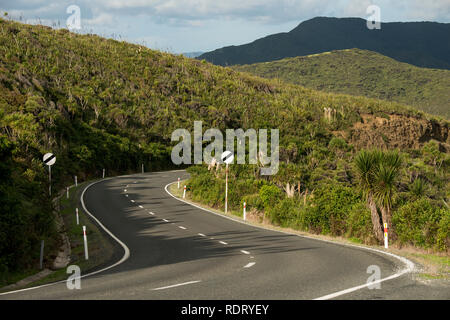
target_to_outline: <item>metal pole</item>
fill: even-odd
[[[102,178],[105,178],[105,169],[103,169],[103,173]]]
[[[144,164],[142,162],[142,175],[144,172]]]
[[[76,220],[78,226],[79,224],[79,217],[78,208],[76,208]]]
[[[227,214],[227,206],[228,194],[227,196],[228,192],[228,164],[226,164],[226,182],[225,199],[225,214]]]
[[[51,197],[51,166],[47,166],[49,167],[49,194]]]
[[[77,176],[75,176],[75,185],[77,188]]]
[[[66,187],[66,191],[67,199],[69,199],[69,187]]]
[[[180,187],[180,178],[178,178],[178,190]]]
[[[44,246],[44,240],[42,240],[41,243],[40,258],[40,269],[44,268],[43,267],[43,262]]]

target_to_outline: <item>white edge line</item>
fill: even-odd
[[[249,268],[256,264],[255,262],[251,262],[249,263],[242,268]]]
[[[177,226],[181,229],[186,230],[187,228],[183,226]]]
[[[399,277],[406,273],[412,272],[415,268],[415,264],[410,260],[395,254],[372,248],[350,244],[346,244],[323,239],[316,238],[298,234],[292,233],[286,231],[276,230],[269,229],[244,222],[237,219],[226,216],[207,209],[179,198],[175,197],[167,188],[171,185],[177,183],[177,181],[165,185],[165,190],[170,196],[177,200],[198,208],[204,211],[211,213],[220,217],[240,223],[252,227],[256,228],[285,234],[292,235],[309,239],[314,240],[325,242],[332,244],[344,246],[357,248],[379,253],[393,257],[399,260],[404,264],[405,264],[405,268],[400,270],[396,273],[388,277],[366,284],[354,287],[317,298],[312,300],[325,300],[333,298],[351,292],[379,283]]]
[[[240,250],[241,252],[248,255],[249,254],[251,253],[249,252],[244,250]]]
[[[84,201],[84,195],[87,189],[96,184],[102,182],[113,179],[113,177],[109,178],[106,178],[92,183],[87,186],[83,191],[80,198],[82,206],[85,212],[107,233],[117,242],[121,245],[124,250],[124,254],[122,258],[117,262],[105,268],[83,275],[79,277],[80,279],[100,273],[117,266],[121,264],[127,260],[130,256],[130,252],[129,248],[110,231],[94,216],[92,215],[86,207]],[[4,295],[22,292],[54,285],[66,282],[68,280],[60,280],[60,281],[38,286],[23,289],[1,293],[0,295]]]
[[[154,291],[158,290],[161,290],[177,287],[190,284],[201,282],[201,280],[197,280],[195,281],[191,281],[183,283],[172,285],[167,286],[158,288],[150,289]]]
[[[227,245],[228,243],[223,241],[220,241],[218,242],[224,245]]]
[[[121,260],[114,264],[110,266],[100,270],[85,275],[79,276],[82,278],[102,272],[114,267],[122,263],[128,259],[130,255],[130,251],[128,247],[116,237],[107,229],[101,224],[99,220],[92,215],[85,207],[84,203],[83,198],[85,191],[93,185],[101,182],[113,179],[120,178],[130,177],[134,175],[120,175],[122,176],[110,177],[101,179],[90,184],[84,189],[80,199],[83,207],[86,213],[90,216],[114,239],[123,247],[125,251],[124,255]],[[54,285],[68,281],[66,280],[61,280],[59,281],[50,283],[43,285],[27,288],[1,293],[0,292],[0,296],[5,295],[27,291]],[[149,174],[154,174],[164,172],[183,172],[186,170],[182,169],[180,170],[174,170],[166,171],[152,172]],[[70,185],[69,189],[73,187],[75,185]],[[141,175],[140,173],[135,175]]]

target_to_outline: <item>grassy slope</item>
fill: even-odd
[[[0,268],[0,273],[36,263],[35,259],[20,260],[38,250],[29,243],[37,243],[44,233],[51,238],[51,231],[33,226],[33,220],[14,220],[18,213],[28,217],[31,210],[41,214],[42,225],[50,216],[42,203],[35,199],[47,199],[47,172],[41,161],[43,153],[51,151],[57,156],[57,163],[51,168],[55,191],[62,187],[77,174],[80,182],[101,174],[101,168],[107,168],[108,175],[136,171],[143,161],[150,170],[170,166],[170,137],[173,130],[179,128],[192,130],[194,120],[204,120],[204,127],[231,128],[280,128],[281,146],[285,146],[295,139],[297,145],[310,144],[301,150],[302,155],[313,148],[324,150],[332,136],[332,130],[346,130],[361,119],[360,113],[370,113],[381,116],[396,114],[411,116],[411,121],[430,117],[401,104],[360,97],[324,93],[277,81],[264,79],[192,59],[151,50],[140,46],[98,37],[94,35],[77,35],[64,30],[53,30],[47,27],[26,25],[0,19],[0,130],[0,154],[2,161],[0,174],[13,172],[13,176],[0,179],[0,189],[18,191],[4,199],[0,192],[0,208],[5,213],[0,216],[0,239],[10,239],[7,246],[0,246]],[[339,119],[330,125],[323,121],[323,107],[332,107],[340,111]],[[18,254],[16,242],[20,242],[23,248]],[[12,252],[23,257],[9,258]],[[29,188],[24,193],[17,185]],[[2,141],[10,143],[7,149]]]
[[[282,59],[277,61],[238,66],[233,68],[237,70],[251,73],[266,78],[279,78],[291,83],[298,84],[309,88],[331,92],[365,96],[380,99],[395,101],[414,106],[422,111],[450,118],[450,70],[420,68],[401,62],[371,51],[356,49],[347,49],[306,56]]]

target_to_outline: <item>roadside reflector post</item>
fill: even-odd
[[[178,190],[180,187],[180,178],[178,176]]]
[[[77,187],[77,176],[75,174],[75,187]]]
[[[221,156],[222,161],[225,162],[226,166],[226,171],[225,169],[226,174],[226,178],[225,194],[225,214],[227,214],[228,206],[228,166],[233,162],[234,158],[234,156],[232,152],[227,150],[223,152]]]
[[[184,187],[183,195],[183,199],[185,199],[186,193],[186,184]]]
[[[246,202],[244,202],[243,205],[243,218],[245,222],[246,220]]]
[[[85,260],[88,260],[89,256],[88,255],[88,248],[86,232],[86,226],[83,226],[83,236],[84,240],[85,256]]]
[[[105,178],[105,169],[103,169],[102,179],[103,178]]]
[[[41,243],[40,258],[40,269],[43,269],[43,263],[44,247],[44,240],[42,240]]]
[[[66,188],[66,194],[68,200],[69,198],[69,187]]]
[[[79,217],[78,208],[76,208],[76,222],[78,226],[79,224]]]
[[[142,175],[144,172],[144,164],[142,162]]]
[[[388,246],[388,232],[387,223],[384,223],[384,246],[387,250]]]

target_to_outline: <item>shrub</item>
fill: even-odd
[[[371,214],[366,204],[362,202],[359,202],[353,205],[348,214],[347,223],[347,237],[355,237],[361,240],[365,243],[369,244],[375,242],[375,239],[373,235],[371,218]]]
[[[277,186],[273,185],[263,185],[259,191],[259,195],[265,209],[272,207],[280,200],[281,200],[284,194],[283,193]]]
[[[330,233],[333,235],[341,235],[345,233],[346,229],[346,221],[348,213],[353,205],[358,202],[360,197],[355,193],[353,189],[336,184],[331,183],[326,185],[321,186],[314,191],[313,205],[310,209],[305,211],[305,215],[302,222],[311,230],[325,234]]]
[[[394,212],[392,221],[400,243],[404,244],[406,243],[425,248],[438,247],[442,250],[446,247],[445,243],[448,237],[448,227],[446,231],[444,227],[448,226],[448,210],[434,206],[430,200],[426,198],[422,198],[404,205]]]
[[[298,220],[300,207],[296,200],[292,198],[285,198],[277,203],[274,207],[267,208],[267,214],[270,218],[271,222],[283,226],[281,227],[286,227],[296,225]]]

